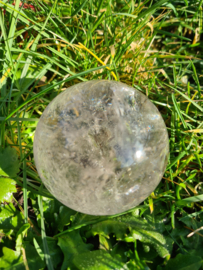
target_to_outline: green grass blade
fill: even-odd
[[[199,80],[197,74],[196,69],[192,61],[191,60],[192,69],[193,67],[194,76],[197,86],[199,94],[200,96],[201,94],[201,90]]]
[[[27,185],[26,170],[27,169],[26,166],[26,160],[24,157],[23,164],[23,191],[24,207],[24,215],[25,223],[28,223],[28,211],[27,198],[28,200],[27,195]]]
[[[40,211],[41,219],[41,232],[43,244],[44,250],[44,255],[46,263],[48,270],[54,270],[49,251],[48,244],[47,244],[45,228],[44,221],[43,210],[43,206],[42,197],[38,195],[38,203]]]
[[[203,108],[200,106],[186,95],[182,92],[178,90],[172,86],[164,82],[163,83],[163,84],[172,89],[176,92],[180,94],[182,96],[187,100],[189,101],[197,108],[202,112],[203,112]]]
[[[5,41],[5,45],[6,49],[4,57],[4,61],[2,73],[4,73],[1,75],[3,75],[0,81],[1,90],[1,94],[3,98],[6,94],[6,90],[7,78],[11,68],[12,70],[13,68],[13,64],[12,57],[10,49],[7,35],[3,19],[3,12],[1,8],[0,10],[0,25],[4,41]],[[10,63],[10,67],[9,65]]]
[[[174,94],[172,94],[172,100],[174,104],[175,110],[176,108],[176,111],[178,114],[180,118],[185,129],[187,128],[187,125],[180,111],[180,109],[177,102]]]
[[[162,5],[167,2],[169,1],[165,0],[162,0],[160,1],[159,1],[151,7],[142,13],[137,17],[137,21],[138,20],[149,14],[153,12]]]
[[[86,1],[82,1],[82,3],[71,15],[72,17],[76,15],[78,12],[79,14],[79,12],[85,5],[88,1],[89,0],[84,0]]]
[[[202,195],[198,195],[183,199],[176,202],[177,205],[184,203],[194,203],[203,201],[203,195],[201,194]]]
[[[15,9],[12,15],[11,26],[10,24],[10,29],[8,37],[8,44],[11,49],[13,41],[13,40],[16,29],[17,22],[16,24],[18,12],[20,1],[21,0],[16,0],[15,5]]]
[[[168,170],[173,166],[181,159],[186,155],[186,152],[184,151],[182,152],[171,162],[172,163],[167,166],[167,170]]]
[[[18,12],[18,20],[19,20],[29,26],[28,27],[33,24],[33,26],[31,26],[35,31],[40,32],[42,28],[39,22],[38,24],[37,22],[32,20],[32,19],[27,17],[25,13],[21,10],[20,12],[16,10],[15,9],[12,4],[5,3],[0,0],[1,5],[2,4],[6,7],[6,11],[10,13],[12,16],[12,14],[14,10],[17,14]],[[48,38],[52,38],[51,37],[47,32],[43,31],[41,33],[44,37]]]
[[[183,40],[187,41],[191,41],[191,39],[185,37],[179,36],[179,35],[168,32],[167,31],[159,30],[156,29],[155,32],[157,32],[157,33],[169,36],[177,38]]]
[[[52,13],[53,8],[55,7],[58,0],[55,0],[54,4],[53,4],[51,9],[42,27],[40,31],[35,39],[35,40],[32,46],[31,47],[31,51],[35,51],[38,44],[40,37],[41,39],[41,34],[44,30],[50,17]],[[21,87],[26,77],[26,75],[32,60],[32,56],[30,55],[29,55],[26,61],[26,65],[25,63],[21,76],[20,83],[19,82],[20,86]]]
[[[101,1],[97,1],[99,2],[98,7],[96,13],[97,17],[99,13],[101,8],[102,8],[102,7],[104,0],[99,0]]]
[[[105,12],[102,12],[100,16],[98,18],[94,23],[94,25],[92,29],[91,28],[91,33],[93,33],[98,26],[103,20],[104,15],[105,17]]]

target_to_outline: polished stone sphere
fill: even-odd
[[[166,168],[169,151],[169,145],[168,136],[165,124],[159,111],[145,95],[133,88],[120,82],[104,80],[95,80],[77,84],[69,88],[60,94],[47,106],[40,119],[36,129],[34,141],[34,155],[36,167],[43,182],[47,188],[54,197],[68,207],[80,212],[92,215],[111,215],[128,210],[136,206],[149,196],[154,190],[160,181]]]

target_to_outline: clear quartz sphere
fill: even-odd
[[[100,80],[95,80],[77,84],[69,88],[57,96],[47,107],[41,117],[36,129],[34,141],[34,155],[36,167],[43,182],[47,188],[54,197],[68,207],[80,212],[92,215],[110,215],[120,213],[136,206],[151,194],[159,183],[166,168],[169,151],[169,142],[166,127],[162,117],[158,110],[146,96],[130,86],[116,81]]]

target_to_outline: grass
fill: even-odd
[[[1,0],[0,21],[1,34],[0,53],[1,92],[0,99],[0,184],[2,188],[0,192],[0,269],[88,269],[154,269],[158,270],[203,269],[203,226],[202,217],[203,213],[202,168],[203,154],[202,150],[203,142],[203,76],[202,31],[203,20],[202,1],[185,0],[175,1],[136,1],[132,0],[116,1],[105,0],[75,1],[51,1],[13,2]],[[51,100],[71,85],[94,79],[107,79],[120,81],[132,86],[147,95],[152,102],[157,106],[163,117],[167,127],[170,139],[170,156],[167,168],[162,181],[156,189],[140,206],[120,215],[105,217],[94,217],[75,212],[56,201],[43,185],[37,173],[33,157],[33,142],[35,129],[40,116]]]

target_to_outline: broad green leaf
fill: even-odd
[[[163,217],[159,215],[156,215],[156,216],[152,214],[145,214],[144,217],[150,225],[151,226],[156,230],[161,233],[163,233],[165,231],[165,227]]]
[[[127,237],[125,239],[130,242],[130,241],[134,242],[135,238],[136,239],[144,243],[152,245],[156,250],[160,257],[164,258],[169,255],[170,255],[170,251],[169,251],[172,244],[172,241],[168,240],[170,241],[167,242],[165,237],[161,234],[157,232],[148,230],[138,229],[134,230],[134,228],[132,234],[132,239]]]
[[[199,248],[194,249],[190,249],[190,254],[191,256],[202,257],[203,251],[203,245],[202,244],[197,247]]]
[[[132,270],[143,270],[141,269],[146,270],[150,270],[150,269],[146,264],[145,262],[141,261],[140,260],[140,265],[136,264],[135,260],[133,260],[131,259],[130,261],[126,263],[127,269]]]
[[[29,242],[25,241],[23,244],[24,249],[25,251],[26,257],[28,264],[29,270],[44,269],[45,267],[45,263],[40,257],[36,251],[34,247]],[[21,267],[23,268],[19,268],[19,270],[24,269],[22,265]]]
[[[78,212],[77,214],[71,217],[72,225],[75,226],[80,226],[82,224],[86,224],[86,225],[96,222],[94,221],[99,221],[99,219],[103,218],[99,216],[94,216],[81,213]]]
[[[127,270],[128,268],[125,264],[119,261],[114,258],[107,252],[103,250],[94,250],[96,251],[82,253],[75,256],[74,255],[73,264],[80,270],[99,270],[120,269]]]
[[[55,213],[58,213],[60,205],[62,204],[55,199],[45,198],[43,198],[43,210],[44,216],[47,222],[50,223],[55,221],[54,216]]]
[[[100,242],[99,248],[102,249],[106,250],[110,250],[112,246],[110,241],[111,240],[106,237],[100,234],[99,237],[99,244]]]
[[[12,179],[8,177],[15,177],[19,169],[19,165],[17,153],[15,149],[7,147],[8,148],[2,149],[4,148],[0,148],[0,197],[0,202],[11,202],[13,193],[17,191],[16,188],[16,182]]]
[[[68,266],[69,267],[71,268],[73,266],[72,262],[73,256],[83,253],[92,249],[92,245],[90,244],[85,244],[82,239],[80,235],[79,230],[75,230],[75,231],[70,232],[58,238],[58,244],[62,251],[64,255],[64,260],[62,265],[61,270],[66,270]]]
[[[54,267],[55,270],[56,268],[56,266],[60,263],[61,263],[63,259],[63,255],[61,250],[57,244],[57,240],[47,239],[48,249],[49,247],[49,252],[52,262],[52,263]]]
[[[117,218],[106,220],[93,225],[92,226],[91,231],[87,232],[87,236],[99,234],[107,235],[107,236],[111,233],[115,234],[118,240],[123,239],[123,237],[127,236],[127,230],[132,228],[145,229],[149,228],[152,229],[144,219],[138,218],[134,216],[127,214],[128,215],[121,216]]]
[[[118,256],[116,257],[120,259],[119,260],[123,262],[127,262],[128,258],[128,256],[126,250],[126,245],[122,242],[121,241],[119,242],[111,248],[111,256]],[[101,234],[99,237],[100,239]]]
[[[95,216],[84,214],[78,212],[77,211],[75,215],[71,216],[71,227],[68,229],[54,236],[57,237],[58,237],[63,235],[71,231],[84,227],[88,225],[92,225],[106,220],[116,218],[129,213],[133,213],[139,209],[144,209],[149,207],[146,205],[142,205],[135,208],[137,209],[131,209],[125,212],[117,214],[110,216]]]
[[[19,251],[20,251],[23,243],[23,239],[25,236],[27,232],[30,227],[30,225],[31,224],[27,223],[23,225],[18,232],[16,238],[16,250]]]
[[[105,236],[108,238],[109,238],[109,234],[114,233],[116,236],[118,240],[120,240],[124,238],[128,228],[129,228],[128,224],[127,224],[123,222],[118,222],[118,221],[114,219],[110,220],[112,219],[104,221],[103,221],[96,224],[92,225],[91,231],[88,231],[86,235],[89,237],[92,235],[94,236],[98,234],[100,235],[100,234]]]
[[[17,152],[14,148],[6,147],[8,148],[2,149],[4,148],[0,148],[0,167],[3,171],[5,174],[2,173],[2,171],[0,171],[1,175],[6,176],[6,175],[10,177],[15,177],[17,174],[19,170],[19,164]]]
[[[13,237],[12,236],[13,231],[11,229],[9,232],[5,233],[4,232],[3,230],[0,230],[1,241],[0,242],[0,259],[3,255],[3,248],[6,247],[10,249],[13,249],[13,241],[9,240]]]
[[[170,255],[170,251],[172,242],[169,240],[167,241],[165,237],[157,231],[154,227],[149,225],[146,220],[145,220],[128,215],[123,216],[115,219],[103,221],[92,226],[91,231],[87,231],[87,236],[99,234],[109,237],[110,232],[116,235],[117,240],[123,240],[127,242],[134,242],[136,239],[144,243],[152,245],[156,250],[161,257],[165,257]],[[128,230],[131,232],[127,235]]]
[[[73,210],[67,207],[62,205],[59,209],[59,213],[58,220],[57,224],[58,228],[59,231],[63,231],[64,226],[69,224],[70,222],[71,216],[72,216],[77,213]]]
[[[0,269],[3,270],[22,270],[26,269],[25,267],[25,263],[23,260],[22,252],[20,251],[15,251],[6,247],[3,247],[3,255],[0,259]],[[37,253],[34,247],[27,242],[25,242],[23,246],[25,253],[25,255],[29,269],[30,270],[42,269],[44,268],[45,264],[41,259]]]
[[[15,184],[17,183],[13,180],[9,178],[5,177],[0,177],[0,202],[11,202],[13,194],[13,193],[17,191]],[[1,168],[0,170],[0,175],[1,173]]]
[[[202,260],[201,257],[196,256],[192,256],[189,254],[179,254],[173,259],[169,260],[168,264],[162,269],[165,270],[172,270],[170,269],[177,270],[199,270],[202,264]]]
[[[3,231],[8,232],[9,230],[13,230],[16,232],[18,231],[23,224],[24,222],[24,218],[21,212],[20,212],[10,203],[11,204],[1,206],[0,211],[0,229],[5,230]]]
[[[49,232],[49,230],[54,231],[52,230],[57,230],[58,222],[58,216],[59,208],[61,205],[61,203],[55,199],[45,198],[43,198],[43,212],[45,220],[47,232]],[[38,214],[37,218],[38,222],[39,227],[40,226],[41,220],[41,216],[42,215]]]
[[[143,245],[139,245],[139,247],[137,251],[140,258],[145,261],[153,261],[159,256],[156,250],[151,246],[147,244],[141,244]]]
[[[49,251],[49,252],[54,269],[58,266],[57,265],[63,261],[63,255],[61,250],[57,244],[57,240],[56,239],[52,239],[48,237],[47,238],[47,243]],[[42,260],[46,259],[45,258],[43,250],[43,243],[41,237],[36,237],[37,239],[37,241],[34,237],[33,241],[35,248]]]
[[[3,247],[3,255],[0,259],[0,269],[3,270],[18,270],[23,269],[22,267],[24,266],[23,259],[21,255],[21,252],[17,251],[14,251],[6,247]]]

